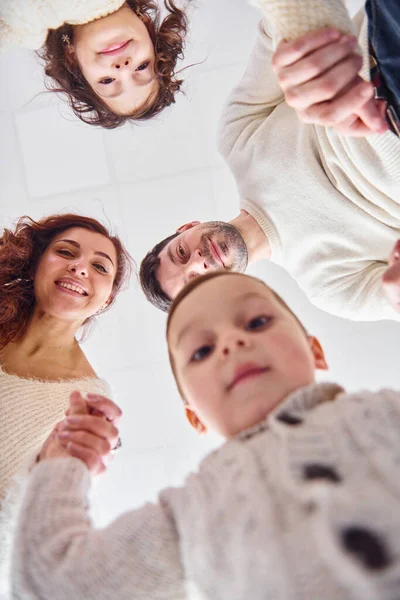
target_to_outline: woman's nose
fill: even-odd
[[[85,265],[74,263],[76,264],[71,264],[68,266],[68,270],[76,275],[79,275],[83,277],[87,277],[88,275],[88,270]]]
[[[117,69],[121,69],[126,68],[130,66],[131,59],[128,57],[123,57],[125,58],[120,58],[116,61],[114,62],[113,67]]]

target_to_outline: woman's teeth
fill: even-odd
[[[59,282],[58,285],[65,288],[69,289],[82,295],[86,295],[86,292],[81,288],[79,288],[71,284],[64,282]]]

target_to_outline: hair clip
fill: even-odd
[[[143,16],[142,12],[141,11],[140,7],[136,7],[135,10],[136,15],[140,18],[144,17]]]
[[[68,50],[71,50],[71,42],[70,38],[68,34],[63,34],[61,38],[63,43],[68,47]]]

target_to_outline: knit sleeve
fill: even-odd
[[[363,269],[353,273],[339,274],[338,270],[334,268],[335,272],[329,273],[329,264],[321,264],[320,274],[321,278],[319,282],[315,280],[307,289],[309,298],[319,308],[347,319],[358,321],[370,321],[389,320],[400,321],[400,313],[396,312],[389,303],[384,293],[382,283],[382,277],[388,266],[373,262]],[[309,293],[310,288],[317,291]]]
[[[90,475],[85,465],[77,459],[71,458],[46,460],[35,467],[27,487],[23,504],[20,511],[14,545],[12,571],[12,592],[11,597],[15,600],[23,598],[46,600],[70,600],[75,597],[87,600],[108,600],[115,597],[119,600],[181,600],[185,599],[183,572],[180,558],[178,537],[172,517],[163,503],[146,505],[138,510],[125,513],[104,529],[95,529],[89,520],[88,495],[90,484]]]
[[[236,151],[245,147],[249,139],[252,135],[271,113],[277,105],[284,101],[284,96],[272,67],[272,57],[274,50],[272,37],[268,30],[268,22],[261,22],[258,27],[258,37],[243,78],[233,90],[224,107],[219,125],[218,140],[219,150],[226,160],[231,161],[241,153]]]
[[[343,0],[251,0],[251,4],[261,8],[272,27],[277,40],[283,39],[291,41],[311,31],[327,27],[335,27],[343,33],[353,33],[353,29],[352,22],[347,9]]]

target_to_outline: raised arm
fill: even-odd
[[[14,545],[12,576],[12,596],[14,600],[25,598],[45,600],[69,600],[73,599],[98,600],[108,600],[114,597],[120,600],[183,600],[185,596],[177,533],[167,507],[160,504],[149,504],[138,510],[126,513],[104,529],[94,529],[90,521],[88,510],[88,494],[90,487],[90,474],[84,463],[74,457],[46,460],[37,465],[32,473],[21,512]]]
[[[258,127],[271,113],[276,106],[285,100],[277,78],[272,67],[272,56],[274,52],[272,35],[268,32],[268,26],[266,21],[261,21],[258,27],[258,36],[245,73],[241,81],[232,91],[224,107],[219,124],[218,144],[221,154],[227,159],[237,142],[244,145],[252,134]]]

